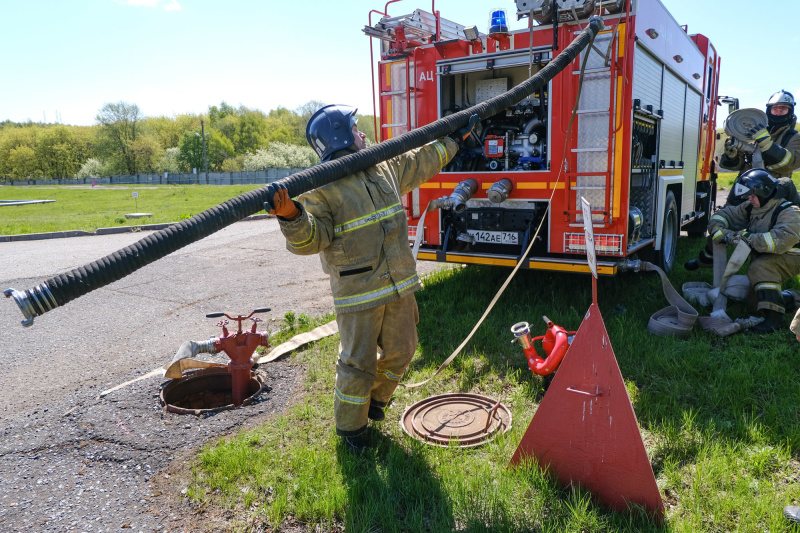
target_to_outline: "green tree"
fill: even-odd
[[[139,135],[135,140],[130,143],[129,148],[130,152],[137,163],[137,172],[156,172],[158,162],[165,151],[161,146],[156,136],[152,134],[147,135]]]
[[[165,172],[178,173],[182,171],[182,167],[178,159],[180,151],[179,147],[172,147],[166,149],[157,163],[156,171],[159,173]]]
[[[41,176],[38,166],[36,156],[34,150],[28,146],[22,146],[9,150],[8,158],[10,169],[10,177],[13,179],[19,179],[36,178]]]
[[[178,163],[183,171],[190,171],[193,169],[200,171],[204,168],[204,164],[202,140],[199,136],[199,132],[192,131],[188,131],[183,133],[179,146],[179,152],[177,158]]]
[[[209,168],[216,171],[222,169],[224,163],[227,159],[234,158],[236,154],[233,143],[226,137],[216,130],[210,130],[210,134],[207,138],[207,152]]]
[[[30,171],[29,167],[19,170],[15,170],[15,166],[20,160],[11,158],[11,151],[24,146],[33,151],[36,145],[36,135],[40,128],[26,127],[12,127],[6,126],[0,133],[0,176],[10,179],[21,176],[26,177]],[[23,152],[16,156],[19,158]]]
[[[87,135],[79,133],[80,128],[57,125],[52,127],[44,128],[37,136],[35,151],[39,167],[43,176],[61,179],[75,177],[83,162],[89,157],[89,140]]]
[[[98,132],[98,152],[112,162],[115,170],[129,174],[136,174],[138,170],[136,154],[131,148],[138,135],[137,128],[143,117],[139,108],[136,104],[131,104],[121,101],[116,103],[108,103],[103,106],[96,117],[97,123],[101,126]]]

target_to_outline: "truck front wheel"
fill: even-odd
[[[668,191],[666,195],[665,206],[661,236],[661,249],[655,251],[655,264],[667,273],[671,271],[675,261],[678,237],[680,232],[679,223],[679,215],[677,203],[673,191]]]

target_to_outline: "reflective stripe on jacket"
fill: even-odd
[[[319,253],[323,269],[329,276],[337,313],[354,312],[379,306],[416,291],[420,286],[414,259],[409,246],[407,215],[402,203],[402,197],[437,174],[459,150],[456,142],[449,138],[443,138],[299,196],[301,215],[291,222],[279,218],[280,228],[286,238],[288,251],[301,255]]]

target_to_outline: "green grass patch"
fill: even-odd
[[[180,186],[174,185],[137,187],[129,185],[98,188],[82,188],[66,186],[32,187],[0,186],[0,200],[56,200],[50,203],[0,207],[0,235],[11,235],[71,230],[95,231],[99,228],[175,222],[191,217],[234,197],[259,187],[259,185],[219,186]],[[135,212],[153,213],[151,218],[126,219],[125,214]],[[138,191],[139,198],[132,198],[132,191]]]
[[[358,458],[344,451],[333,429],[333,388],[338,337],[326,339],[291,357],[306,369],[304,391],[288,411],[263,426],[211,444],[196,458],[188,494],[201,510],[217,506],[233,511],[233,530],[279,530],[283,524],[302,522],[311,530],[386,531],[684,532],[719,531],[798,531],[780,516],[783,506],[800,499],[800,388],[797,383],[798,345],[788,330],[766,336],[741,334],[721,339],[697,330],[687,339],[654,337],[645,330],[648,316],[668,304],[660,292],[659,278],[651,273],[627,274],[598,281],[599,306],[632,401],[661,494],[667,504],[667,522],[658,525],[638,510],[616,514],[593,502],[588,492],[560,487],[532,463],[513,470],[506,467],[545,392],[545,380],[530,373],[519,346],[510,344],[510,325],[525,319],[540,335],[544,330],[542,314],[568,329],[577,329],[592,297],[589,277],[521,270],[465,350],[442,375],[420,389],[398,388],[384,422],[372,426],[369,437],[374,447]],[[438,271],[425,279],[425,288],[417,294],[420,310],[419,349],[404,381],[415,382],[428,377],[467,335],[510,270],[471,266]],[[472,392],[500,399],[513,411],[513,430],[478,449],[434,448],[405,436],[398,423],[404,408],[423,398],[447,392]],[[327,320],[289,316],[276,343]],[[703,242],[684,238],[679,241],[679,263],[695,255]],[[673,285],[712,276],[708,271],[686,272],[679,267],[672,276]],[[747,309],[731,306],[731,313],[747,314]]]

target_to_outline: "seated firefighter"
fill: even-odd
[[[340,336],[340,348],[334,393],[334,415],[336,432],[349,452],[359,453],[368,445],[363,436],[369,420],[380,421],[385,417],[384,410],[416,350],[418,313],[414,292],[421,287],[414,258],[409,246],[407,220],[401,197],[437,174],[453,157],[479,119],[474,114],[469,125],[455,133],[300,195],[297,202],[290,199],[286,187],[278,187],[274,194],[272,214],[276,214],[289,251],[299,255],[319,254],[323,269],[330,277]],[[357,129],[356,107],[330,104],[311,116],[306,132],[307,140],[324,163],[364,149],[366,135]]]
[[[796,118],[794,111],[795,101],[792,94],[782,90],[772,95],[766,106],[767,124],[757,124],[747,132],[748,138],[760,149],[765,167],[774,177],[779,178],[779,186],[787,189],[784,197],[800,206],[800,197],[791,179],[793,171],[800,168],[800,134],[795,130]],[[747,145],[729,136],[725,142],[725,150],[720,159],[720,167],[742,173],[753,167],[752,161],[753,145]],[[743,202],[734,195],[733,186],[727,198],[727,205],[736,205]]]
[[[765,320],[752,330],[758,333],[771,333],[783,327],[785,308],[795,305],[791,292],[781,290],[781,282],[800,274],[800,208],[783,197],[784,191],[778,187],[778,181],[764,169],[752,169],[742,174],[734,188],[734,194],[744,203],[723,207],[711,217],[709,224],[709,243],[734,243],[743,240],[752,248],[747,274],[750,285],[750,293],[757,301],[757,309],[765,314]]]

